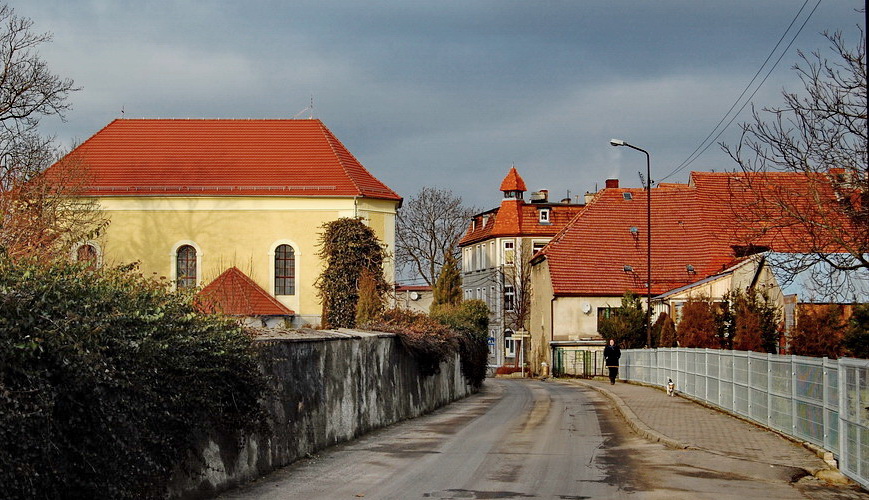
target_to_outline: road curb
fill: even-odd
[[[675,449],[699,449],[688,444],[669,437],[647,426],[619,396],[606,389],[574,379],[572,382],[594,390],[605,396],[614,404],[617,410],[632,429],[640,435],[651,441],[661,443],[668,447]]]

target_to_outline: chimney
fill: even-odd
[[[540,190],[540,192],[543,196],[543,200],[544,202],[548,202],[548,196],[549,190],[545,189]]]
[[[530,199],[531,203],[548,203],[548,190],[543,189],[539,191],[531,193]]]
[[[587,205],[591,203],[594,199],[596,193],[586,192],[584,196],[584,201],[585,205]]]
[[[619,180],[617,179],[606,179],[605,184],[605,188],[618,188],[619,186]]]
[[[571,202],[571,198],[567,197],[569,198],[563,198],[561,201],[562,204],[570,204]]]

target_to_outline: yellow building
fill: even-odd
[[[317,254],[321,224],[343,217],[361,217],[391,252],[394,245],[395,214],[402,198],[370,174],[319,120],[231,120],[121,119],[113,121],[71,153],[86,169],[89,180],[84,196],[95,197],[111,221],[105,232],[95,241],[84,242],[75,252],[76,258],[94,258],[106,266],[139,261],[142,273],[165,277],[179,287],[204,287],[228,269],[235,266],[294,313],[293,324],[319,323],[320,305],[314,284],[323,267]],[[391,261],[385,270],[388,282],[394,281]]]

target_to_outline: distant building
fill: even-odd
[[[433,292],[432,287],[425,285],[400,285],[396,284],[391,298],[393,307],[401,308],[416,312],[429,314],[431,306],[433,302]]]
[[[116,119],[70,153],[86,167],[89,181],[83,195],[95,198],[111,222],[100,238],[82,243],[74,252],[74,258],[107,265],[138,262],[144,275],[164,276],[179,288],[195,288],[207,285],[233,267],[233,283],[245,281],[238,275],[245,274],[256,287],[246,286],[227,292],[228,281],[222,285],[232,309],[245,302],[237,294],[246,293],[249,304],[260,304],[261,291],[273,299],[268,301],[278,313],[265,316],[285,316],[289,310],[293,326],[320,323],[321,306],[314,283],[324,265],[317,253],[321,224],[343,217],[360,217],[390,250],[394,248],[395,214],[402,198],[370,174],[320,120]],[[393,264],[385,263],[386,281],[393,282]],[[256,308],[252,316],[264,316]]]
[[[527,314],[530,310],[530,269],[528,262],[533,254],[545,246],[569,221],[583,210],[584,206],[570,203],[569,199],[558,202],[550,202],[548,191],[544,190],[532,193],[529,201],[523,200],[527,185],[513,166],[500,185],[503,196],[500,206],[473,216],[466,233],[459,243],[462,254],[462,283],[464,299],[478,299],[484,301],[490,308],[489,342],[490,348],[490,364],[497,366],[517,364],[522,343],[518,336],[529,328]],[[523,307],[526,317],[522,320]]]

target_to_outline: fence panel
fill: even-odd
[[[674,348],[653,350],[623,350],[623,379],[665,386],[668,378],[673,379],[679,391],[749,418],[761,424],[833,452],[839,461],[839,470],[869,489],[869,360],[844,358],[839,360],[762,354],[749,352]]]

